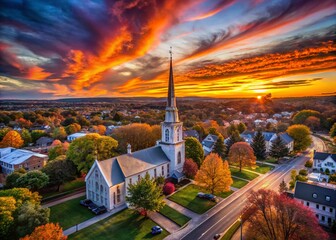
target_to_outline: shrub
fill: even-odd
[[[326,167],[325,174],[329,175],[330,174],[330,170],[327,168]]]
[[[312,168],[313,164],[313,162],[309,160],[305,163],[305,167],[310,168]]]
[[[332,182],[336,182],[336,174],[331,174],[333,175],[330,175],[329,181]]]
[[[308,171],[305,169],[301,169],[299,172],[299,174],[303,176],[307,176],[308,175]]]
[[[165,195],[169,195],[173,193],[175,191],[175,187],[173,183],[171,183],[169,182],[165,184],[163,188],[163,192]]]

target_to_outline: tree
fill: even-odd
[[[97,128],[98,133],[101,135],[105,135],[106,129],[107,128],[103,125],[98,125]]]
[[[126,199],[130,206],[135,208],[136,210],[144,212],[146,217],[148,211],[158,211],[165,205],[162,194],[162,189],[156,184],[155,179],[151,179],[149,174],[147,172],[145,176],[137,182],[133,184],[129,184],[128,189],[129,194]]]
[[[198,124],[196,125],[192,128],[192,129],[197,131],[201,140],[202,139],[206,136],[206,131],[202,125]]]
[[[266,145],[264,137],[261,131],[259,129],[255,135],[251,144],[251,146],[257,159],[259,160],[263,160],[266,159]]]
[[[298,151],[302,151],[309,147],[311,145],[312,141],[310,134],[310,130],[307,126],[299,124],[298,125],[294,125],[290,126],[287,130],[287,132],[294,140],[294,150]]]
[[[48,208],[44,208],[41,206],[30,202],[26,202],[18,209],[17,214],[18,214],[17,219],[17,232],[19,237],[22,237],[33,232],[34,229],[39,226],[45,224],[49,222],[50,209]]]
[[[240,166],[239,167],[241,173],[242,167],[250,167],[255,165],[256,163],[256,158],[254,155],[253,150],[249,145],[248,143],[242,142],[238,142],[234,144],[233,144],[229,152],[229,160],[230,164],[236,165]]]
[[[288,155],[289,151],[289,150],[282,140],[281,140],[280,136],[276,136],[278,137],[272,142],[271,147],[269,154],[271,156],[277,159],[279,159]]]
[[[185,157],[188,158],[192,159],[198,166],[198,167],[201,166],[202,162],[204,158],[204,152],[203,148],[201,144],[196,138],[192,137],[188,137],[186,138],[185,139]]]
[[[117,122],[121,121],[123,116],[121,115],[123,114],[121,114],[117,112],[116,112],[112,120]]]
[[[46,174],[38,170],[32,170],[34,171],[30,171],[24,174],[19,178],[16,181],[17,186],[20,187],[27,188],[33,191],[40,189],[48,184],[49,178]]]
[[[319,118],[321,118],[321,113],[317,111],[311,110],[303,110],[294,115],[293,119],[293,123],[296,124],[304,124],[304,123],[308,117],[313,116]]]
[[[44,132],[46,131],[41,130],[33,130],[31,133],[31,135],[33,143],[37,143],[35,142],[40,138],[44,136],[46,136],[48,135]]]
[[[77,123],[73,123],[65,127],[66,133],[69,135],[80,131],[81,130],[81,126]]]
[[[283,132],[285,132],[287,129],[289,125],[285,123],[280,122],[280,124],[279,122],[276,126],[276,129],[278,133]]]
[[[12,130],[9,128],[3,128],[1,129],[0,130],[0,141],[2,141],[5,135],[10,131]]]
[[[16,201],[16,207],[20,207],[23,203],[27,201],[31,202],[35,204],[39,204],[41,199],[41,198],[37,192],[31,192],[29,189],[25,188],[12,188],[14,189],[9,189],[0,191],[0,197],[14,197]]]
[[[198,166],[192,159],[188,158],[186,158],[185,161],[183,168],[183,172],[186,176],[188,178],[194,179],[195,176],[198,170]]]
[[[292,171],[291,169],[291,176],[290,174],[291,180],[289,183],[291,189],[293,189],[295,185],[296,181],[297,172],[294,168]]]
[[[216,142],[215,143],[213,150],[213,152],[218,154],[221,158],[224,158],[226,154],[226,147],[224,143],[224,139],[222,135],[220,133],[219,135]]]
[[[17,183],[17,179],[18,179],[27,172],[22,168],[18,169],[20,170],[15,170],[13,173],[9,174],[6,178],[6,183],[5,187],[8,189],[13,188],[18,186]]]
[[[21,136],[24,142],[24,146],[28,146],[29,143],[32,143],[32,138],[30,133],[27,129],[23,129],[21,132]]]
[[[336,123],[334,123],[331,128],[329,133],[331,138],[332,138],[336,137]]]
[[[66,131],[64,127],[60,127],[56,128],[53,130],[52,137],[55,139],[64,140],[67,136],[67,135]]]
[[[49,149],[48,155],[49,159],[49,161],[53,160],[57,157],[65,154],[67,152],[64,149],[62,144],[58,145],[57,145]]]
[[[117,148],[118,144],[116,140],[111,137],[105,136],[101,136],[95,133],[93,134],[89,134],[83,137],[75,139],[71,144],[67,152],[67,158],[73,162],[77,167],[78,171],[83,173],[87,173],[91,167],[95,159],[99,161],[107,159],[112,157],[116,155],[115,149]]]
[[[308,126],[309,128],[313,130],[317,130],[320,126],[320,119],[314,116],[309,116],[304,122],[304,124]]]
[[[164,185],[163,189],[163,193],[166,195],[169,195],[173,193],[175,191],[175,187],[173,183],[169,182],[168,182]]]
[[[19,239],[22,240],[66,240],[67,238],[67,236],[65,236],[64,237],[62,228],[60,227],[58,223],[47,223],[47,224],[36,227],[33,232],[29,235],[27,235],[23,238]]]
[[[7,239],[10,235],[10,233],[14,231],[15,227],[15,221],[14,216],[16,208],[16,200],[12,197],[0,197],[0,210],[1,208],[0,215],[0,239]]]
[[[53,186],[57,186],[57,191],[59,191],[61,185],[76,178],[77,171],[76,167],[73,163],[72,161],[66,160],[61,158],[61,159],[58,158],[54,160],[49,162],[48,162],[46,166],[42,169],[42,172],[49,176],[49,185]]]
[[[288,189],[288,188],[286,183],[283,179],[282,181],[279,185],[279,193],[283,193],[289,190]]]
[[[230,136],[228,140],[226,146],[226,150],[228,154],[229,152],[229,151],[231,147],[234,143],[240,142],[244,142],[244,140],[240,135],[238,130],[234,130]]]
[[[17,131],[11,130],[5,135],[1,142],[1,146],[3,147],[7,147],[20,148],[23,144],[24,142],[20,135]]]
[[[261,189],[256,192],[254,191],[249,195],[247,204],[243,212],[243,220],[248,222],[247,227],[247,239],[258,239],[262,240],[273,239],[281,240],[298,239],[312,240],[319,239],[327,239],[328,236],[319,225],[314,213],[308,208],[301,204],[300,202],[290,198],[283,194],[277,194],[276,192],[269,190]]]
[[[23,118],[19,118],[17,121],[22,128],[30,128],[32,126],[32,122]]]
[[[240,122],[237,127],[237,130],[240,132],[238,133],[243,133],[247,128],[245,124],[242,122]]]
[[[195,180],[199,185],[204,187],[213,194],[221,192],[229,191],[230,187],[233,182],[231,177],[231,173],[227,161],[223,161],[218,155],[214,153],[210,153],[205,159],[197,173],[195,177]]]

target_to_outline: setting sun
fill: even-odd
[[[260,100],[261,98],[261,96],[257,96],[257,99]]]

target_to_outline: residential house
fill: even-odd
[[[188,137],[193,137],[197,139],[198,141],[200,138],[199,133],[195,130],[185,130],[187,131],[183,131],[183,137],[184,139]]]
[[[72,142],[74,140],[78,138],[83,137],[87,135],[87,133],[79,132],[77,133],[75,133],[67,136],[67,140],[68,142]]]
[[[9,147],[5,148],[0,148],[0,165],[4,174],[9,174],[20,168],[23,168],[28,171],[32,170],[36,170],[40,169],[46,164],[48,157],[47,155],[37,153],[27,150],[11,148],[12,147]]]
[[[336,219],[336,186],[329,184],[316,184],[308,183],[297,181],[295,186],[294,199],[295,199],[311,209],[315,214],[319,221],[320,225],[330,226]]]
[[[202,141],[202,146],[204,151],[204,155],[206,156],[211,153],[218,138],[218,136],[212,134],[208,134],[206,138]]]
[[[325,172],[328,169],[330,173],[335,173],[336,171],[336,154],[334,154],[323,152],[318,152],[314,151],[313,162],[313,169],[314,169]]]
[[[292,152],[294,149],[294,140],[290,135],[289,137],[288,133],[284,132],[285,133],[280,133],[273,135],[271,139],[270,140],[271,144],[273,142],[274,142],[278,135],[279,136],[282,141],[286,146],[289,150],[289,152]],[[271,145],[270,143],[270,148],[271,146]]]
[[[51,145],[54,140],[55,139],[53,139],[49,137],[40,137],[36,142],[36,146],[39,147],[46,147]]]

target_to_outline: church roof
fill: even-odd
[[[107,181],[109,186],[111,186],[124,182],[124,180],[125,178],[123,174],[116,158],[113,158],[102,161],[97,161],[97,162],[102,173]]]
[[[116,157],[116,158],[125,177],[128,177],[145,171],[155,167],[156,166],[169,162],[169,160],[165,153],[163,151],[161,147],[162,146],[156,146],[149,148],[138,151],[130,154],[126,154]]]

